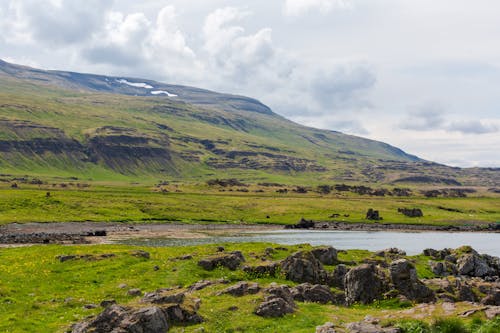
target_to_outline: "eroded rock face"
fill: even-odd
[[[292,294],[289,287],[285,285],[279,286],[276,284],[271,284],[271,286],[265,291],[269,294],[265,298],[263,302],[255,309],[255,314],[264,317],[281,317],[286,314],[293,313],[296,307]]]
[[[326,246],[324,247],[320,247],[312,249],[311,251],[315,258],[320,261],[323,265],[333,265],[337,263],[337,250],[334,248],[330,246]]]
[[[279,266],[277,263],[273,262],[269,262],[254,266],[244,266],[243,269],[244,272],[253,276],[258,277],[275,277]]]
[[[358,302],[365,304],[370,303],[377,299],[380,299],[382,295],[388,288],[382,273],[373,265],[368,264],[364,264],[353,268],[346,274],[344,281],[346,296],[346,301],[348,305]]]
[[[236,270],[245,260],[241,252],[239,251],[233,251],[235,252],[226,253],[202,259],[198,263],[198,265],[207,270],[212,270],[218,267],[225,267],[231,270]]]
[[[462,256],[457,259],[457,266],[458,274],[476,277],[482,277],[495,275],[497,273],[494,268],[490,267],[485,259],[480,256],[476,253],[469,253]]]
[[[307,282],[312,283],[324,283],[327,279],[327,274],[322,265],[310,251],[299,251],[284,259],[281,265],[281,270],[285,275],[286,279],[296,282],[301,283]]]
[[[308,283],[303,283],[291,289],[291,292],[294,300],[304,302],[314,302],[322,304],[332,303],[336,304],[336,298],[328,286],[324,285],[315,284],[315,285]]]
[[[158,307],[154,306],[137,309],[116,305],[112,305],[106,309],[94,319],[86,322],[75,324],[72,329],[72,333],[88,333],[92,332],[109,333],[127,332],[128,333],[150,333],[167,332],[169,328],[166,314]]]
[[[406,259],[401,259],[394,261],[390,264],[389,269],[391,281],[395,288],[403,295],[409,299],[419,302],[429,302],[435,299],[434,292],[417,279],[417,272],[413,264]]]

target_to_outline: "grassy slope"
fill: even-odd
[[[238,270],[217,269],[211,272],[204,271],[196,265],[197,260],[216,251],[215,246],[178,247],[174,248],[140,248],[151,252],[151,259],[137,258],[130,254],[137,247],[105,245],[100,246],[40,246],[0,249],[0,332],[63,332],[73,323],[100,311],[100,309],[84,309],[85,304],[96,304],[105,299],[115,299],[122,304],[138,302],[138,298],[126,295],[126,291],[131,288],[139,288],[144,291],[151,291],[160,288],[179,286],[185,287],[201,279],[225,278],[235,282],[241,280],[254,280],[265,286],[274,281],[294,285],[280,278],[253,278]],[[315,326],[330,321],[339,324],[362,320],[368,314],[377,317],[391,315],[394,321],[412,316],[401,312],[397,302],[383,302],[370,306],[357,306],[349,308],[298,302],[298,312],[280,319],[263,319],[251,313],[263,295],[259,294],[236,298],[229,296],[214,296],[215,292],[226,287],[217,285],[195,293],[203,301],[199,312],[206,320],[203,324],[184,327],[174,327],[170,332],[190,332],[202,326],[208,332],[311,332]],[[261,259],[251,259],[250,253],[263,253],[271,244],[253,244],[225,244],[226,250],[241,250],[250,264]],[[60,263],[55,257],[61,254],[85,254],[98,255],[114,253],[115,257],[95,261],[77,260]],[[341,260],[358,262],[371,254],[367,251],[353,250],[339,256]],[[287,251],[276,251],[272,259],[277,261],[297,250],[300,246],[289,246]],[[420,276],[429,274],[420,270],[430,258],[421,256],[415,258]],[[181,261],[172,259],[187,254],[193,255],[193,259]],[[232,305],[238,305],[238,311],[227,310]],[[457,303],[457,311],[463,310],[464,304]],[[443,316],[438,305],[435,316]],[[125,289],[118,288],[120,284],[127,284]],[[326,266],[329,271],[334,267]],[[430,321],[433,317],[425,316]]]
[[[385,222],[428,224],[467,224],[472,221],[485,222],[500,222],[500,207],[498,197],[485,197],[479,196],[464,198],[432,198],[414,197],[404,198],[360,196],[349,194],[341,194],[320,195],[316,193],[300,194],[292,193],[281,195],[276,194],[273,189],[266,189],[263,193],[220,192],[202,185],[181,186],[171,185],[169,193],[161,193],[152,188],[140,186],[116,186],[94,185],[84,189],[78,189],[73,186],[63,189],[45,185],[22,185],[17,189],[12,189],[6,185],[0,185],[0,224],[15,222],[60,222],[73,221],[160,222],[177,221],[188,222],[270,223],[289,224],[296,223],[301,217],[326,221],[334,212],[342,216],[335,219],[350,222],[367,222],[364,218],[368,208],[378,209]],[[424,218],[408,218],[396,212],[399,207],[413,208],[418,207],[424,211]],[[461,212],[446,211],[438,207],[457,209]],[[47,190],[51,193],[51,197],[46,197]]]
[[[409,158],[396,149],[385,144],[338,133],[316,130],[295,124],[281,117],[250,112],[228,112],[212,109],[205,109],[163,98],[153,98],[68,91],[49,86],[39,85],[0,76],[0,119],[24,120],[45,126],[63,129],[66,136],[84,142],[87,135],[92,136],[98,127],[111,126],[136,129],[139,134],[154,138],[165,133],[171,137],[171,149],[178,153],[200,149],[199,144],[182,142],[181,138],[187,136],[202,139],[230,141],[223,148],[227,150],[255,151],[259,149],[248,145],[270,146],[297,157],[317,161],[332,171],[319,176],[325,179],[340,175],[347,170],[358,171],[378,159],[409,160]],[[0,161],[0,166],[4,172],[28,172],[32,174],[67,175],[106,180],[123,177],[114,175],[101,166],[94,166],[74,159],[71,164],[62,156],[38,160],[17,156],[4,156]],[[226,170],[212,170],[202,163],[198,165],[182,161],[177,154],[174,158],[175,167],[168,172],[174,177],[189,178],[204,177],[215,174],[228,174]],[[236,175],[267,179],[281,178],[309,180],[317,178],[318,174],[298,174],[244,170],[229,170]],[[34,131],[23,133],[22,137],[5,127],[0,129],[0,140],[27,140],[51,135]],[[340,151],[350,151],[357,161],[353,163],[337,157]],[[149,178],[154,176],[137,167],[136,173]],[[165,132],[157,128],[159,124],[172,128],[174,132]],[[201,162],[214,154],[202,150]],[[224,118],[229,124],[214,124],[214,120],[220,122]],[[244,131],[231,128],[243,124]],[[209,120],[200,119],[200,114]],[[130,179],[137,175],[129,174]]]

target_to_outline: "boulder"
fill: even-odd
[[[500,289],[498,289],[491,292],[487,295],[481,300],[481,304],[488,305],[496,306],[500,306]]]
[[[308,283],[303,283],[291,289],[291,293],[295,301],[321,303],[319,304],[336,303],[336,298],[328,286],[324,285],[315,284],[315,285]]]
[[[468,253],[461,256],[457,259],[457,266],[458,274],[470,276],[475,277],[482,277],[495,275],[497,273],[494,268],[490,267],[485,259],[476,253]]]
[[[294,313],[296,306],[294,300],[289,287],[285,285],[279,286],[274,283],[265,291],[269,294],[265,298],[263,302],[255,309],[254,313],[260,316],[265,317],[281,317],[289,313]]]
[[[249,294],[255,294],[259,292],[260,288],[258,284],[256,283],[248,282],[244,281],[240,281],[235,285],[229,287],[223,290],[216,295],[228,294],[239,297],[242,296]]]
[[[380,325],[362,321],[364,322],[359,322],[351,323],[346,326],[347,332],[352,333],[400,333],[402,332],[400,328],[392,327],[381,327]]]
[[[374,210],[371,208],[369,208],[366,214],[366,219],[370,220],[374,220],[376,221],[384,219],[379,215],[379,211],[378,210]]]
[[[154,292],[146,293],[140,302],[147,303],[159,304],[176,303],[182,303],[185,298],[185,292],[174,289],[160,289]]]
[[[244,272],[254,277],[275,277],[278,269],[278,264],[274,262],[267,262],[269,263],[264,263],[259,265],[253,266],[244,266],[243,269]]]
[[[429,302],[435,299],[434,293],[418,279],[416,270],[413,264],[408,259],[401,259],[394,261],[390,264],[389,269],[391,281],[395,288],[403,295],[409,299],[419,302]]]
[[[138,309],[134,309],[117,305],[112,305],[107,308],[95,318],[90,320],[75,324],[72,328],[72,333],[89,333],[93,332],[108,333],[122,332],[133,333],[150,333],[167,332],[169,328],[167,317],[163,311],[158,307],[153,306]]]
[[[396,248],[386,248],[388,249],[381,250],[374,253],[377,256],[384,257],[395,258],[406,255],[406,252],[403,250]]]
[[[333,265],[337,263],[337,250],[334,248],[330,246],[327,246],[323,247],[318,247],[311,250],[312,253],[316,259],[320,261],[323,265]]]
[[[423,217],[423,213],[421,209],[419,208],[398,208],[398,212],[408,217]]]
[[[131,289],[127,291],[127,295],[132,296],[140,296],[142,295],[142,291],[141,290],[137,288],[132,288],[134,289]]]
[[[137,251],[132,251],[131,255],[137,257],[141,258],[150,259],[150,253],[146,251],[140,250],[135,250]]]
[[[218,267],[225,267],[231,270],[236,270],[245,259],[240,251],[233,251],[233,252],[217,255],[202,259],[198,263],[199,266],[207,270],[212,270]]]
[[[329,322],[327,322],[323,325],[319,326],[316,327],[316,333],[336,333],[333,323]]]
[[[162,309],[167,316],[169,323],[188,324],[198,324],[203,322],[203,318],[195,311],[197,311],[196,306],[190,307],[185,306],[180,304],[175,304],[171,304],[163,305]]]
[[[329,275],[328,280],[328,285],[335,287],[342,290],[344,289],[344,280],[346,273],[347,275],[348,270],[347,266],[343,264],[338,264],[335,268]]]
[[[346,301],[348,305],[358,302],[363,304],[367,304],[381,298],[383,293],[388,289],[384,278],[380,271],[375,266],[368,264],[363,264],[353,268],[345,275],[344,283],[346,295]]]
[[[327,274],[322,265],[310,251],[299,251],[284,259],[281,264],[281,272],[285,275],[286,279],[296,282],[301,283],[307,282],[312,283],[324,283],[327,279]]]

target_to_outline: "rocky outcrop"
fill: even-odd
[[[313,302],[323,304],[331,303],[336,304],[338,299],[332,292],[328,286],[324,285],[315,284],[315,285],[308,283],[303,283],[291,289],[291,293],[295,301],[308,302]]]
[[[378,210],[374,210],[371,208],[369,208],[366,214],[366,219],[371,220],[378,221],[384,219],[379,215],[379,211]]]
[[[285,285],[279,287],[277,284],[273,284],[265,291],[269,294],[265,298],[263,302],[258,305],[254,312],[257,315],[264,317],[281,317],[286,314],[293,313],[296,307],[294,300],[289,287]]]
[[[281,264],[281,271],[285,276],[287,280],[289,280],[300,283],[306,282],[313,283],[323,283],[327,281],[327,274],[322,265],[310,251],[299,251],[284,259]]]
[[[328,279],[328,285],[343,290],[344,288],[344,280],[346,273],[347,275],[348,270],[347,266],[343,264],[340,264],[335,267],[335,269],[329,274]]]
[[[469,253],[462,256],[457,259],[457,266],[458,274],[470,276],[475,277],[482,277],[495,275],[497,273],[495,269],[489,266],[487,261],[476,253]]]
[[[330,322],[326,322],[325,324],[316,327],[316,333],[336,333],[335,329],[334,324]]]
[[[212,270],[218,267],[225,267],[231,270],[236,270],[245,259],[240,251],[235,251],[228,253],[218,254],[207,258],[201,259],[198,263],[199,266],[207,270]]]
[[[338,260],[337,257],[337,250],[334,248],[330,246],[326,246],[322,247],[318,247],[311,250],[312,253],[316,259],[320,261],[323,265],[332,265],[336,264]]]
[[[278,271],[279,266],[277,263],[273,262],[267,262],[269,263],[264,263],[254,266],[245,266],[243,267],[243,271],[251,276],[256,277],[275,277]]]
[[[344,281],[346,296],[346,301],[348,305],[358,302],[363,304],[367,304],[381,298],[383,294],[387,289],[387,284],[382,272],[373,265],[368,264],[364,264],[353,268],[346,274]]]
[[[431,289],[424,285],[417,277],[417,272],[413,264],[406,259],[399,259],[391,263],[389,267],[390,277],[392,285],[403,295],[410,300],[413,300],[419,302],[429,302],[434,300],[435,296]]]
[[[228,294],[234,296],[239,297],[250,294],[255,294],[259,292],[260,290],[260,286],[256,283],[249,282],[243,281],[238,282],[238,283],[223,290],[216,294],[219,295]]]
[[[411,208],[413,209],[407,208],[398,208],[398,212],[408,217],[423,217],[423,213],[421,209],[419,208]]]

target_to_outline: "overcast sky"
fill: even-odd
[[[274,111],[302,124],[354,134],[387,142],[426,159],[457,166],[500,166],[500,0],[255,0],[251,1],[233,0],[101,0],[0,0],[0,59],[47,69],[56,69],[150,78],[169,83],[186,84],[254,97],[269,105]]]

